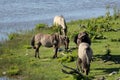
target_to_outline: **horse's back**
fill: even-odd
[[[88,56],[90,60],[91,60],[93,52],[92,53],[92,49],[91,49],[89,44],[87,43],[82,42],[82,43],[79,44],[78,53],[78,57],[82,59],[86,57],[84,56]]]
[[[50,34],[46,34],[40,33],[35,36],[36,44],[40,43],[42,45],[46,47],[52,47],[53,45],[52,40],[53,42],[53,39],[51,35]]]
[[[62,22],[64,22],[64,17],[62,16],[55,16],[54,19],[54,21],[52,22],[60,24]]]
[[[46,47],[52,47],[53,45],[53,39],[51,35],[48,35],[44,36],[41,40],[42,45],[44,45]]]

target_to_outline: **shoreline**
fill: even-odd
[[[64,62],[70,66],[74,68],[75,68],[75,64],[77,56],[76,51],[77,53],[77,49],[74,49],[74,51],[70,52],[70,54],[65,53],[68,57],[58,54],[58,58],[56,59],[52,59],[53,51],[53,49],[51,48],[46,49],[46,48],[41,46],[40,51],[40,57],[39,61],[38,59],[34,57],[34,50],[29,48],[31,46],[30,43],[31,39],[35,33],[41,32],[48,33],[48,32],[52,33],[53,31],[53,29],[47,28],[41,28],[38,30],[33,30],[27,33],[19,34],[15,35],[14,34],[12,39],[3,43],[0,43],[0,51],[1,53],[0,60],[1,58],[0,65],[1,63],[0,67],[3,69],[0,69],[0,74],[2,79],[3,77],[3,75],[10,79],[13,79],[18,78],[16,79],[35,80],[33,79],[45,80],[52,79],[50,80],[61,79],[63,80],[66,79],[66,75],[61,72],[61,70],[63,67],[58,63]],[[100,32],[95,29],[95,26],[100,24],[100,23],[104,26],[100,28],[102,29],[106,29],[106,30],[102,30],[103,36],[100,38],[92,42],[92,48],[94,51],[94,60],[96,60],[92,62],[91,71],[88,77],[90,80],[97,79],[100,77],[102,77],[101,74],[103,74],[105,78],[109,80],[113,80],[115,77],[116,75],[116,80],[119,76],[119,72],[120,74],[119,67],[119,56],[120,58],[119,52],[120,54],[119,47],[120,43],[119,38],[120,30],[116,32],[112,31],[105,31],[108,30],[109,30],[110,25],[112,29],[118,29],[118,27],[120,23],[120,17],[117,19],[114,18],[114,16],[110,18],[109,17],[103,17],[92,19],[74,21],[69,23],[68,26],[70,26],[68,32],[69,33],[68,35],[70,38],[70,44],[69,46],[71,49],[77,46],[76,45],[72,40],[72,37],[76,31],[77,32],[83,30],[83,28],[77,28],[79,27],[78,23],[81,23],[87,25],[87,23],[91,23],[89,25],[96,30],[91,30],[90,28],[91,33],[92,31],[98,31],[93,35],[95,35]],[[112,50],[111,52],[112,58],[116,59],[114,60],[112,59],[106,63],[104,63],[103,62],[106,60],[104,59],[103,58],[106,53],[106,46],[107,46]],[[79,78],[69,75],[71,76],[67,75],[67,79],[70,80],[76,80]],[[117,73],[113,76],[108,76],[111,72],[110,73],[109,70],[112,71],[117,71]],[[97,66],[98,64],[99,63],[103,63],[101,66]],[[52,75],[50,74],[52,74],[56,74],[60,76]],[[106,39],[102,39],[105,35]],[[98,74],[94,74],[95,71]],[[43,79],[43,76],[47,76],[45,77]],[[106,74],[106,70],[108,71],[107,73]],[[110,47],[108,45],[109,43]],[[42,60],[45,59],[44,61]],[[60,65],[55,65],[58,64]],[[49,64],[49,69],[48,67]],[[114,70],[113,68],[114,66]],[[52,69],[52,73],[51,71]],[[43,73],[44,71],[44,75]]]
[[[1,23],[0,24],[1,26],[5,26],[2,28],[5,30],[0,31],[1,35],[0,37],[0,41],[3,41],[9,38],[8,37],[9,34],[18,32],[32,30],[35,26],[36,24],[43,23],[49,25],[47,26],[51,26],[53,22],[52,23],[54,16],[51,16],[51,18],[45,19],[36,20],[28,21],[15,22]],[[82,17],[82,15],[77,15],[79,14],[74,12],[75,15],[71,14],[73,15],[66,15],[68,16],[64,15],[66,16],[62,15],[65,17],[66,21],[67,22],[79,20],[89,19],[92,18],[96,18],[100,16],[105,16],[105,12],[106,14],[105,10],[106,12],[105,8],[103,12],[102,10],[99,14],[96,14],[96,10],[94,13],[94,10],[91,14],[87,15],[88,13],[89,12],[84,13]],[[111,8],[110,13],[112,15],[113,15],[113,11]]]

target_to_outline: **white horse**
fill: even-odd
[[[67,31],[67,27],[66,22],[63,16],[55,16],[54,18],[53,25],[60,27],[60,34],[65,35],[66,37]]]
[[[78,71],[80,66],[82,72],[84,73],[84,71],[87,76],[90,71],[90,63],[92,59],[93,53],[92,49],[91,49],[89,44],[84,42],[83,42],[79,44],[78,51],[78,56],[77,67]]]

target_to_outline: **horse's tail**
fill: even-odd
[[[89,47],[87,48],[86,49],[86,53],[87,63],[90,64],[90,51]]]
[[[90,70],[90,56],[91,58],[90,54],[91,55],[89,46],[87,49],[86,47],[86,64],[85,64],[87,69],[86,70],[86,74],[87,76]]]
[[[35,44],[35,37],[34,35],[31,41],[31,46],[35,49],[36,49]]]
[[[74,36],[74,40],[73,40],[76,45],[77,43],[78,34],[77,34]]]

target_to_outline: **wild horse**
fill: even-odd
[[[33,37],[31,41],[31,44],[32,46],[35,50],[35,57],[39,56],[37,57],[40,58],[39,55],[39,48],[42,44],[44,47],[49,47],[47,48],[52,47],[54,48],[54,53],[53,58],[56,58],[57,56],[58,48],[62,45],[63,45],[65,46],[65,50],[67,50],[69,45],[69,38],[66,36],[60,35],[57,33],[51,34],[47,34],[39,33],[34,36]]]

